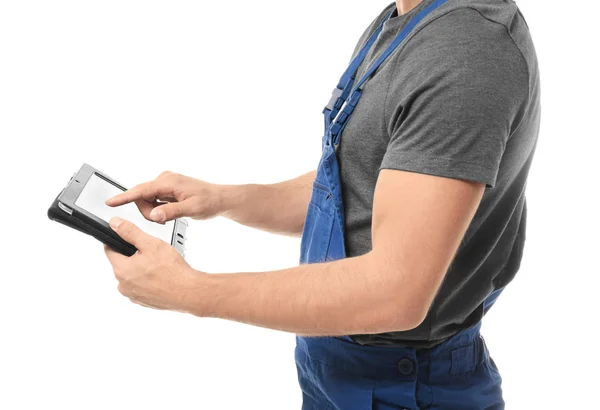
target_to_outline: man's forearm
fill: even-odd
[[[301,235],[312,189],[312,185],[315,175],[313,171],[292,180],[268,185],[251,184],[247,185],[226,185],[221,187],[222,206],[224,211],[221,215],[244,225],[274,233],[295,236]]]
[[[235,274],[216,274],[203,277],[198,287],[191,288],[187,296],[190,312],[202,316],[214,317],[311,336],[385,332],[412,329],[425,317],[420,303],[414,303],[414,296],[407,285],[402,282],[402,274],[386,272],[374,262],[372,254],[362,256],[328,263],[304,265],[294,268],[270,272]]]

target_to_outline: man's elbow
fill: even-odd
[[[419,291],[418,287],[404,281],[393,279],[382,298],[383,303],[381,316],[390,329],[387,331],[406,331],[414,329],[421,325],[424,321],[430,308],[433,299],[431,293],[427,291]]]
[[[390,300],[381,302],[377,308],[370,311],[370,314],[365,315],[362,327],[363,332],[372,334],[393,332],[408,331],[418,327],[424,321],[429,308],[422,303],[407,303],[406,300],[400,301],[401,297],[399,295],[396,300]]]
[[[419,282],[418,278],[435,277],[431,270],[418,273],[404,274],[404,269],[396,263],[391,262],[389,258],[381,258],[371,253],[366,256],[372,273],[378,277],[377,284],[377,302],[372,305],[372,309],[366,309],[366,315],[361,318],[362,326],[368,333],[382,333],[398,331],[408,331],[416,328],[424,322],[432,303],[435,292],[425,283]]]
[[[421,325],[426,318],[429,306],[425,306],[423,302],[418,302],[410,304],[405,302],[403,303],[397,303],[390,306],[390,311],[388,315],[389,321],[393,326],[395,331],[408,331],[416,328]]]

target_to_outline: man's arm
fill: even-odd
[[[200,314],[309,335],[337,335],[408,330],[418,326],[423,320],[480,201],[484,184],[399,171],[383,170],[380,174],[375,193],[372,235],[374,248],[367,255],[335,262],[310,265],[274,272],[244,274],[212,275],[197,296],[206,300],[197,302]]]
[[[365,255],[327,263],[305,265],[281,271],[211,275],[192,270],[168,245],[159,243],[127,222],[113,227],[117,233],[138,247],[139,253],[130,258],[107,251],[120,285],[120,291],[136,303],[187,312],[200,316],[215,317],[307,335],[337,335],[407,330],[416,327],[422,322],[481,199],[484,189],[483,183],[391,170],[382,170],[376,187],[373,220],[373,250]]]
[[[245,225],[274,233],[293,236],[301,236],[316,171],[312,171],[294,179],[274,184],[264,185],[253,184],[245,185],[218,185],[170,172],[164,172],[154,180],[138,185],[127,191],[108,200],[107,205],[118,206],[134,201],[142,214],[149,220],[162,223],[181,217],[190,217],[196,219],[208,219],[218,216],[223,216]]]

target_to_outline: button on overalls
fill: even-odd
[[[481,323],[474,326],[460,332],[445,342],[430,349],[419,349],[403,347],[380,347],[359,345],[347,337],[297,337],[295,356],[300,386],[303,394],[303,410],[394,409],[504,409],[501,388],[501,378],[479,332]],[[364,86],[380,66],[425,16],[449,0],[436,0],[414,16],[355,85],[357,70],[384,27],[382,23],[355,57],[343,75],[324,111],[325,131],[322,141],[322,155],[317,170],[302,236],[300,263],[314,263],[338,260],[346,257],[344,241],[344,212],[338,163],[335,150],[343,130],[359,101]],[[499,292],[486,299],[485,307],[489,309]]]

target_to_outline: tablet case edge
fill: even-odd
[[[71,214],[69,214],[59,207],[60,197],[60,193],[48,210],[47,214],[50,219],[91,236],[109,246],[116,251],[124,255],[131,256],[136,253],[137,248],[125,241],[112,231],[107,233],[103,231],[104,227],[100,226],[94,221],[79,213],[77,210],[73,209]]]

